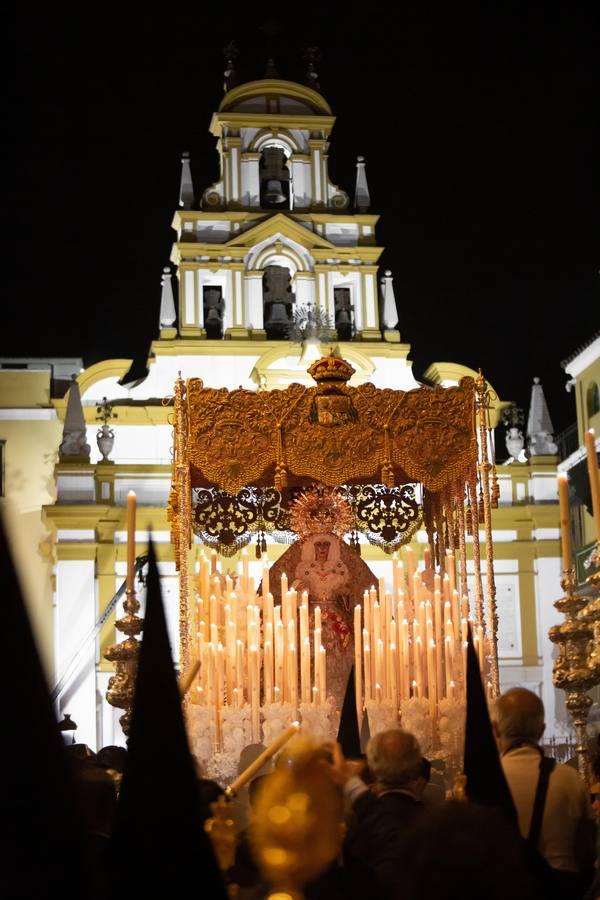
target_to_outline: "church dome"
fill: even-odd
[[[260,114],[273,113],[288,115],[316,115],[331,116],[332,112],[330,106],[321,94],[306,85],[290,81],[275,79],[263,79],[242,84],[228,91],[223,98],[219,107],[219,112]]]

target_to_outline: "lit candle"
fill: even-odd
[[[263,558],[262,575],[262,591],[263,601],[268,595],[270,590],[269,577],[269,567],[268,558],[266,554],[264,554],[262,560]]]
[[[392,561],[393,588],[393,593],[394,603],[397,599],[399,587],[398,572],[398,555],[396,551],[394,551]]]
[[[258,647],[253,645],[249,647],[249,668],[251,671],[251,715],[252,737],[254,743],[260,743],[260,679],[259,668]]]
[[[450,594],[455,589],[456,585],[456,578],[455,559],[454,554],[450,551],[446,551],[446,572],[449,578],[449,586]]]
[[[405,575],[403,562],[399,559],[396,564],[398,585],[398,591],[405,591],[406,587]],[[395,596],[397,599],[397,592]]]
[[[558,482],[559,504],[562,546],[563,570],[567,571],[571,569],[573,565],[571,539],[570,512],[568,490],[568,475],[562,472],[558,474]]]
[[[452,612],[451,617],[454,624],[455,632],[455,640],[458,640],[459,636],[460,616],[460,599],[458,590],[454,589],[451,591],[452,605]]]
[[[402,668],[402,679],[403,685],[402,692],[404,699],[408,700],[410,692],[410,668],[409,645],[409,624],[405,617],[401,623]]]
[[[301,697],[303,703],[310,703],[310,650],[309,627],[308,600],[308,596],[305,591],[303,595],[303,602],[299,609],[300,617],[300,642],[301,664]]]
[[[424,565],[425,570],[429,570],[431,567],[431,550],[428,544],[424,549],[423,553],[423,557]]]
[[[414,605],[416,598],[410,595],[413,589],[414,583],[415,566],[414,553],[411,547],[407,546],[405,549],[407,568],[407,585],[409,596]]]
[[[217,687],[217,701],[218,705],[223,705],[224,699],[224,650],[223,646],[220,642],[217,646],[216,666],[217,670],[217,679],[216,683]]]
[[[426,630],[426,610],[425,601],[420,601],[418,608],[418,615],[419,633],[422,638],[426,637],[425,636]]]
[[[231,592],[229,599],[230,599],[231,613],[231,620],[235,623],[237,629],[238,621],[238,609],[239,605],[237,595],[235,592]]]
[[[298,701],[298,686],[297,675],[298,677],[296,646],[295,642],[291,642],[289,646],[290,674],[290,700],[292,707],[292,713],[295,719],[297,715]],[[289,624],[292,627],[294,624],[291,620]]]
[[[290,701],[297,706],[297,673],[296,640],[296,628],[294,620],[290,619],[288,623],[287,633],[288,653],[288,669],[287,673],[288,683],[288,696]],[[292,647],[293,649],[293,659],[292,656]]]
[[[281,693],[283,688],[283,645],[284,641],[283,624],[276,614],[280,611],[278,606],[275,611],[276,612],[275,627],[275,688],[274,695],[280,700],[284,699]]]
[[[127,497],[127,509],[126,513],[127,531],[127,562],[126,591],[130,594],[134,594],[135,566],[135,549],[136,545],[135,541],[136,521],[136,495],[134,491],[129,491]]]
[[[310,703],[311,699],[310,664],[310,639],[308,636],[302,640],[301,649],[301,690],[302,702],[306,703]]]
[[[282,603],[284,597],[287,593],[288,589],[288,581],[287,576],[284,572],[281,576],[281,593]]]
[[[371,610],[370,597],[369,592],[365,589],[363,596],[363,604],[364,626],[369,634],[371,633]]]
[[[226,641],[225,648],[225,682],[224,686],[227,704],[231,704],[233,700],[233,696],[232,692],[235,685],[235,678],[234,674],[235,666],[235,625],[232,621],[226,620],[226,626],[225,637]]]
[[[265,703],[272,703],[273,697],[273,632],[271,623],[267,623],[265,634],[264,649],[264,659],[263,668]]]
[[[392,642],[390,645],[390,662],[391,662],[389,674],[390,688],[390,692],[392,704],[392,720],[397,722],[398,706],[398,696],[396,674],[397,676],[397,651],[396,644]]]
[[[376,655],[375,658],[375,681],[381,687],[383,683],[384,663],[384,658],[383,653],[384,649],[383,642],[380,638],[376,639],[375,650]]]
[[[359,605],[356,605],[354,611],[354,665],[355,691],[357,714],[357,720],[360,726],[362,712],[362,652],[361,639],[362,635],[361,626],[361,609]]]
[[[414,610],[416,611],[419,605],[422,600],[421,593],[422,595],[422,580],[420,572],[414,572],[412,581],[413,587],[413,600]]]
[[[269,591],[263,601],[264,605],[264,617],[265,623],[270,623],[274,631],[275,622],[274,619],[274,599],[272,594]]]
[[[436,648],[436,676],[437,684],[441,687],[443,675],[443,616],[441,592],[438,588],[434,592],[434,609],[435,613],[434,626],[434,636]]]
[[[381,611],[379,603],[375,602],[373,605],[373,635],[376,643],[381,637]]]
[[[321,703],[325,703],[327,699],[326,665],[326,652],[325,647],[321,645],[319,652],[320,676]]]
[[[596,439],[595,429],[593,428],[585,432],[585,443],[587,455],[587,461],[588,473],[592,502],[592,507],[595,525],[596,535],[596,539],[600,542],[600,474],[597,459],[597,454],[595,445]]]
[[[217,551],[213,548],[210,553],[210,575],[213,576],[217,573]]]
[[[321,610],[319,606],[314,607],[314,627],[320,631],[322,626],[321,621]]]
[[[428,646],[427,662],[428,672],[428,690],[430,713],[432,720],[435,716],[437,699],[437,693],[435,679],[435,643],[433,639],[430,639]]]
[[[431,619],[427,619],[426,627],[427,668],[428,697],[436,696],[436,659],[434,635],[433,623]]]
[[[398,596],[398,602],[396,608],[396,613],[395,617],[397,622],[401,622],[407,615],[406,602],[406,597],[403,591],[400,589]]]
[[[371,659],[369,639],[369,634],[365,628],[363,631],[363,651],[364,667],[365,689],[365,703],[372,699],[371,676]]]
[[[202,588],[202,596],[204,600],[208,602],[208,599],[210,595],[210,564],[207,558],[203,554],[202,568],[201,566]]]
[[[295,624],[297,621],[297,591],[292,588],[289,593],[289,620],[292,620]]]
[[[315,685],[317,689],[316,700],[317,704],[320,704],[323,700],[322,695],[321,672],[319,661],[319,657],[321,642],[321,628],[315,628],[313,635],[313,655],[314,677]]]
[[[239,706],[243,705],[244,701],[244,646],[243,641],[237,639],[236,646],[236,687],[237,695],[236,699]]]
[[[444,642],[445,658],[446,691],[446,693],[449,698],[448,689],[449,684],[454,681],[453,639],[453,634],[449,634],[445,638]]]
[[[247,547],[244,547],[241,552],[242,570],[242,586],[244,593],[248,594],[249,590],[249,556]]]

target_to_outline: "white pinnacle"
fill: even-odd
[[[390,270],[386,270],[383,278],[381,282],[382,297],[383,301],[382,316],[384,330],[390,331],[396,328],[398,323],[398,315],[395,298],[392,273]]]
[[[189,153],[183,152],[181,159],[182,166],[180,183],[179,206],[185,209],[191,209],[194,201],[194,194],[190,162]]]
[[[543,389],[539,378],[535,376],[531,391],[531,399],[527,427],[528,448],[531,455],[554,455],[557,451],[557,446],[553,441],[553,427]]]
[[[162,286],[160,310],[160,315],[159,319],[161,328],[171,328],[176,318],[176,313],[173,294],[173,290],[171,281],[172,275],[169,267],[164,267],[162,278]]]
[[[90,454],[90,447],[87,443],[86,436],[86,426],[79,386],[74,374],[68,394],[67,405],[63,429],[63,437],[59,449],[59,460],[73,460],[89,462]]]
[[[370,207],[370,197],[366,174],[366,163],[363,156],[358,156],[356,164],[356,180],[354,206],[358,213],[366,213]]]

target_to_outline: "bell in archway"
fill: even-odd
[[[267,181],[264,197],[267,203],[274,204],[278,204],[284,202],[286,198],[283,192],[281,182],[277,179],[272,179]]]
[[[270,327],[277,326],[287,326],[289,322],[286,305],[280,302],[274,302],[270,303],[267,317],[265,321],[265,325]]]

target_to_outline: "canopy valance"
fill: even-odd
[[[309,370],[316,382],[314,388],[293,384],[283,390],[255,391],[205,388],[199,379],[189,379],[186,388],[187,426],[187,458],[191,467],[192,486],[215,486],[234,493],[248,484],[283,486],[316,481],[331,486],[361,482],[391,485],[420,481],[428,491],[437,492],[462,479],[477,463],[477,435],[475,411],[475,380],[465,376],[457,387],[422,387],[408,392],[378,388],[368,383],[355,388],[346,384],[354,370],[346,361],[330,356],[314,363]]]

